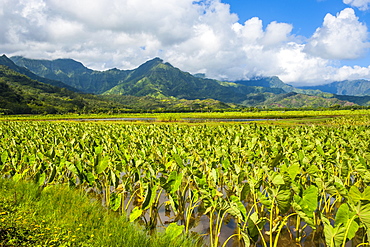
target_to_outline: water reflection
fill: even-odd
[[[181,118],[178,120],[174,120],[173,122],[179,121],[190,122],[195,122],[193,123],[200,122],[242,122],[263,121],[274,121],[277,119],[231,119],[211,118]],[[81,119],[66,119],[64,120],[77,121],[123,121],[134,122],[138,121],[143,122],[148,122],[163,121],[163,120],[156,118],[90,118],[92,119],[87,118],[83,118]]]

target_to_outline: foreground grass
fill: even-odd
[[[29,183],[21,182],[16,183],[10,180],[4,179],[0,179],[0,246],[131,246],[151,246],[155,247],[168,246],[195,246],[200,244],[189,238],[183,236],[176,233],[163,231],[153,235],[148,235],[144,229],[137,225],[127,222],[126,218],[107,211],[97,202],[88,197],[85,193],[76,191],[63,186],[50,186],[41,191],[34,185]]]

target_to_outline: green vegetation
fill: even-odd
[[[89,112],[110,111],[113,109],[118,109],[125,110],[124,105],[110,101],[99,99],[98,97],[91,95],[84,95],[73,92],[67,89],[58,87],[32,80],[30,78],[12,70],[5,66],[0,65],[0,88],[2,89],[0,92],[0,114],[20,114],[24,113],[29,114],[50,114],[76,112]]]
[[[229,109],[236,106],[230,104],[226,104],[215,100],[179,100],[174,98],[164,99],[158,99],[150,97],[118,96],[119,95],[101,96],[75,93],[64,88],[57,87],[47,84],[41,83],[12,70],[5,66],[0,65],[0,114],[47,114],[84,113],[110,113],[131,112],[154,111],[162,112],[163,111],[205,111],[225,109]]]
[[[49,186],[43,189],[32,183],[22,182],[17,182],[6,179],[0,179],[0,246],[100,246],[151,246],[155,247],[166,246],[197,246],[196,242],[190,239],[169,232],[161,231],[150,236],[143,228],[136,224],[129,223],[126,218],[102,208],[99,202],[90,198],[86,193],[82,191],[72,190],[65,186],[61,185],[57,185]]]
[[[307,243],[316,246],[323,244],[327,246],[344,246],[348,243],[365,245],[369,243],[370,229],[370,171],[370,151],[369,146],[370,128],[370,118],[366,111],[351,113],[358,115],[350,116],[351,111],[342,111],[344,117],[325,120],[321,125],[309,125],[289,127],[257,124],[201,124],[165,123],[157,124],[90,122],[24,122],[6,121],[0,122],[0,171],[2,175],[15,181],[29,180],[34,182],[47,193],[50,188],[66,184],[79,190],[87,190],[107,207],[128,217],[130,221],[140,223],[147,229],[167,227],[167,232],[178,232],[180,228],[167,224],[181,222],[184,232],[189,234],[196,229],[210,246],[222,246],[231,241],[247,246],[281,246]],[[236,222],[234,231],[224,236],[227,222]]]
[[[370,100],[365,97],[341,97],[315,89],[299,89],[284,83],[277,77],[257,78],[245,81],[229,82],[223,82],[192,75],[178,69],[158,58],[153,59],[132,70],[123,70],[113,69],[105,71],[94,71],[85,67],[80,63],[70,59],[59,59],[51,61],[45,60],[36,60],[19,57],[12,57],[12,60],[20,66],[24,66],[39,76],[61,81],[84,92],[106,95],[102,98],[126,104],[128,108],[138,111],[147,109],[161,111],[177,111],[212,110],[223,109],[230,103],[251,107],[284,108],[306,108],[331,107],[335,105],[343,106],[362,105],[369,105]],[[226,104],[220,102],[207,109],[198,107],[191,101],[211,99],[228,103]],[[351,86],[349,81],[346,87]],[[224,106],[218,107],[219,103]]]
[[[308,110],[304,111],[300,110],[272,111],[261,110],[257,108],[246,108],[242,111],[216,112],[209,112],[165,113],[152,112],[142,113],[109,114],[72,114],[50,115],[6,115],[0,116],[0,120],[42,120],[47,119],[51,120],[76,119],[89,119],[134,118],[142,118],[165,119],[174,119],[180,121],[184,121],[181,119],[197,119],[205,121],[215,119],[280,119],[296,119],[298,120],[305,119],[309,121],[313,119],[334,118],[342,116],[365,116],[370,114],[370,110],[362,109],[364,110],[330,110],[326,109],[320,110]]]

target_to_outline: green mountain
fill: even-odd
[[[283,91],[278,89],[245,86],[240,84],[223,82],[215,80],[196,77],[186,72],[184,72],[168,63],[163,63],[163,60],[156,58],[143,64],[129,74],[125,81],[120,82],[118,85],[107,91],[103,94],[115,94],[141,96],[149,96],[162,98],[165,97],[173,97],[181,99],[193,100],[198,99],[206,99],[210,98],[230,103],[240,103],[246,98],[248,94],[255,93],[266,92],[283,93]]]
[[[107,112],[115,110],[126,110],[127,108],[122,104],[104,99],[100,99],[98,96],[82,94],[71,91],[65,88],[54,86],[37,81],[15,71],[4,65],[0,65],[0,114],[49,114],[77,112]]]
[[[12,61],[19,66],[26,68],[38,75],[49,79],[62,81],[72,87],[76,88],[82,92],[100,94],[108,90],[117,85],[120,81],[125,79],[130,71],[127,71],[115,69],[108,70],[103,72],[99,71],[95,71],[87,68],[81,63],[71,59],[43,60],[28,59],[20,56],[11,57]]]
[[[1,55],[3,56],[0,56],[0,65],[3,65],[21,74],[25,75],[34,80],[58,87],[65,88],[69,90],[78,92],[80,90],[78,90],[72,86],[66,84],[61,81],[48,78],[45,78],[36,74],[32,72],[26,68],[17,65],[10,59],[5,55]]]
[[[82,94],[63,88],[44,83],[34,80],[27,76],[9,68],[8,66],[0,65],[0,114],[31,114],[96,113],[102,112],[109,113],[132,112],[149,111],[211,111],[233,108],[235,105],[226,104],[212,99],[206,100],[180,100],[175,98],[171,99],[158,99],[146,96],[142,97],[115,95],[96,95]],[[11,63],[7,64],[19,71],[33,73],[22,69]],[[44,81],[54,81],[43,78]]]
[[[329,98],[333,96],[332,94],[328,93],[315,89],[305,89],[297,88],[285,83],[278,78],[277,76],[272,76],[274,77],[261,77],[255,78],[248,80],[235,81],[235,83],[241,84],[247,86],[256,86],[270,88],[278,88],[283,90],[287,93],[293,92],[302,94],[311,95],[315,95],[317,96]]]
[[[265,100],[261,106],[272,108],[318,108],[322,107],[326,108],[334,106],[354,106],[357,104],[343,99],[339,99],[335,97],[327,98],[322,97],[313,95],[302,94],[291,92],[283,95],[278,95],[274,97],[270,97],[270,98]]]
[[[344,80],[346,81],[341,81],[333,82],[329,84],[314,86],[310,86],[300,87],[300,89],[321,90],[321,91],[330,93],[338,95],[364,96],[370,95],[370,81],[366,80]]]
[[[23,66],[37,75],[60,81],[84,92],[99,94],[99,99],[106,100],[111,100],[135,109],[160,109],[187,110],[208,108],[219,109],[224,109],[231,106],[230,103],[248,106],[281,107],[324,107],[334,105],[350,105],[354,103],[368,104],[366,99],[352,98],[348,101],[344,99],[340,99],[330,93],[326,93],[316,89],[306,89],[296,88],[283,82],[277,77],[255,78],[247,81],[225,82],[205,78],[204,74],[191,75],[190,73],[184,72],[159,58],[155,58],[132,70],[125,70],[113,69],[105,71],[95,71],[87,68],[82,64],[71,59],[43,60],[36,60],[19,57],[10,58],[19,66]],[[222,106],[221,101],[229,104]]]
[[[121,70],[115,69],[104,71],[94,71],[85,67],[80,63],[70,59],[44,60],[37,60],[20,57],[12,57],[11,59],[19,66],[23,66],[36,74],[50,79],[59,80],[84,92],[107,95],[108,94],[128,95],[140,97],[147,96],[158,98],[175,97],[175,98],[191,100],[200,99],[202,100],[210,98],[225,102],[238,103],[243,102],[248,94],[266,93],[268,92],[276,94],[285,93],[283,89],[257,86],[247,86],[240,84],[229,82],[222,82],[215,80],[197,77],[178,69],[158,58],[155,58],[143,64],[136,69],[132,70]]]

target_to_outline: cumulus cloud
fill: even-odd
[[[359,8],[361,10],[368,10],[369,8],[370,0],[344,0],[342,1],[346,4],[352,5],[351,6]]]
[[[354,59],[362,56],[369,47],[367,26],[359,22],[353,9],[348,8],[341,11],[336,17],[328,13],[325,17],[322,27],[318,28],[310,40],[306,48],[306,51],[317,56],[320,56],[327,59]]]
[[[356,58],[368,49],[366,26],[359,22],[352,9],[346,9],[335,16],[328,14],[325,18],[323,24],[305,44],[292,33],[293,25],[285,23],[273,22],[264,24],[257,16],[239,24],[237,15],[230,13],[230,6],[218,0],[205,0],[201,1],[185,0],[112,0],[108,2],[104,0],[19,0],[15,5],[13,0],[0,0],[0,33],[0,51],[10,56],[21,55],[33,58],[53,59],[58,58],[72,58],[82,62],[90,68],[102,70],[111,68],[132,69],[144,62],[157,56],[186,71],[193,73],[201,72],[212,78],[228,80],[246,79],[256,76],[278,76],[286,82],[301,84],[318,84],[340,78],[361,78],[369,76],[370,68],[354,67],[339,67],[331,60]]]

